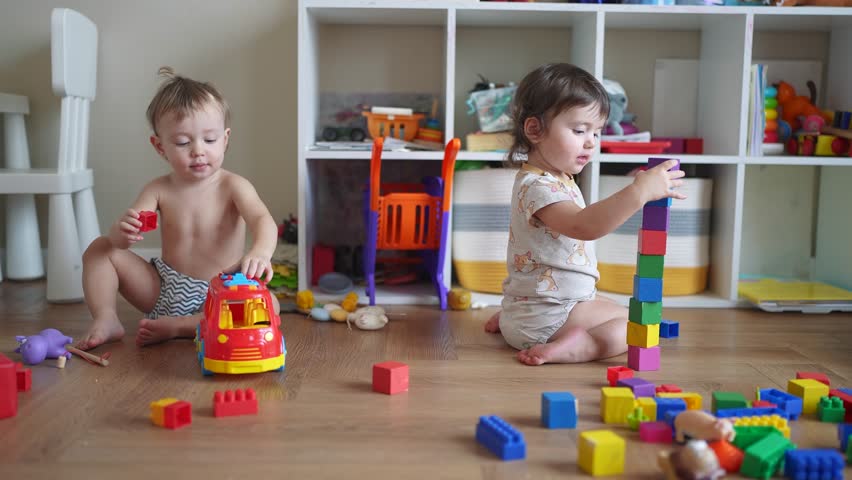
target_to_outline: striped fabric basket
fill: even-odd
[[[509,168],[457,171],[454,176],[453,202],[452,253],[453,266],[461,286],[474,291],[502,294],[502,281],[507,277],[506,256],[510,217],[511,193],[517,170]]]
[[[710,216],[712,200],[712,179],[687,178],[680,190],[687,195],[687,200],[672,200],[663,282],[663,294],[667,296],[688,295],[704,291],[707,286],[709,266],[710,232]],[[638,232],[641,226],[642,214],[641,210],[615,231],[597,241],[598,268],[602,277],[597,285],[599,290],[631,295],[633,288],[633,277],[636,271],[638,244]],[[606,198],[632,183],[633,177],[601,175],[600,198]]]

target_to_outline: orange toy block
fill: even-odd
[[[744,456],[744,452],[725,440],[718,440],[708,443],[709,447],[714,451],[721,467],[725,469],[727,473],[734,473],[739,472]]]
[[[214,417],[218,417],[248,415],[256,415],[258,412],[258,403],[255,391],[250,388],[245,390],[237,389],[238,390],[215,391],[213,399],[213,403]]]

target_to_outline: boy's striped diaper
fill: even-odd
[[[150,261],[159,274],[161,281],[160,293],[154,309],[145,316],[150,319],[155,319],[161,316],[189,316],[200,311],[206,299],[209,285],[207,281],[199,280],[180,273],[175,270],[159,258],[154,258]]]

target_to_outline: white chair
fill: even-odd
[[[47,300],[51,302],[74,302],[82,299],[82,252],[100,233],[92,190],[94,174],[87,167],[87,157],[90,103],[96,97],[97,29],[93,22],[78,12],[58,7],[51,14],[52,87],[55,94],[62,97],[58,161],[56,169],[31,169],[23,115],[29,113],[27,97],[0,94],[0,110],[4,115],[6,150],[6,169],[0,170],[0,194],[6,194],[7,277],[11,279],[37,278],[43,275],[38,227],[33,194],[49,194],[49,210],[47,272]]]

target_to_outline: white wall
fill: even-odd
[[[215,83],[232,105],[232,135],[225,166],[251,180],[277,220],[296,209],[296,82],[297,4],[296,0],[243,0],[236,2],[189,0],[147,0],[143,2],[95,0],[36,1],[0,0],[0,91],[29,96],[32,115],[26,120],[33,166],[55,166],[58,140],[59,100],[51,91],[50,68],[50,11],[55,7],[68,7],[82,12],[99,26],[98,96],[92,107],[92,117],[89,162],[95,173],[95,195],[101,228],[105,231],[133,200],[146,180],[167,172],[167,167],[148,144],[149,131],[144,112],[158,85],[157,68],[169,64],[180,74]],[[139,247],[159,248],[159,234],[152,232]],[[42,220],[42,243],[46,237],[46,201],[39,200],[39,212]]]

